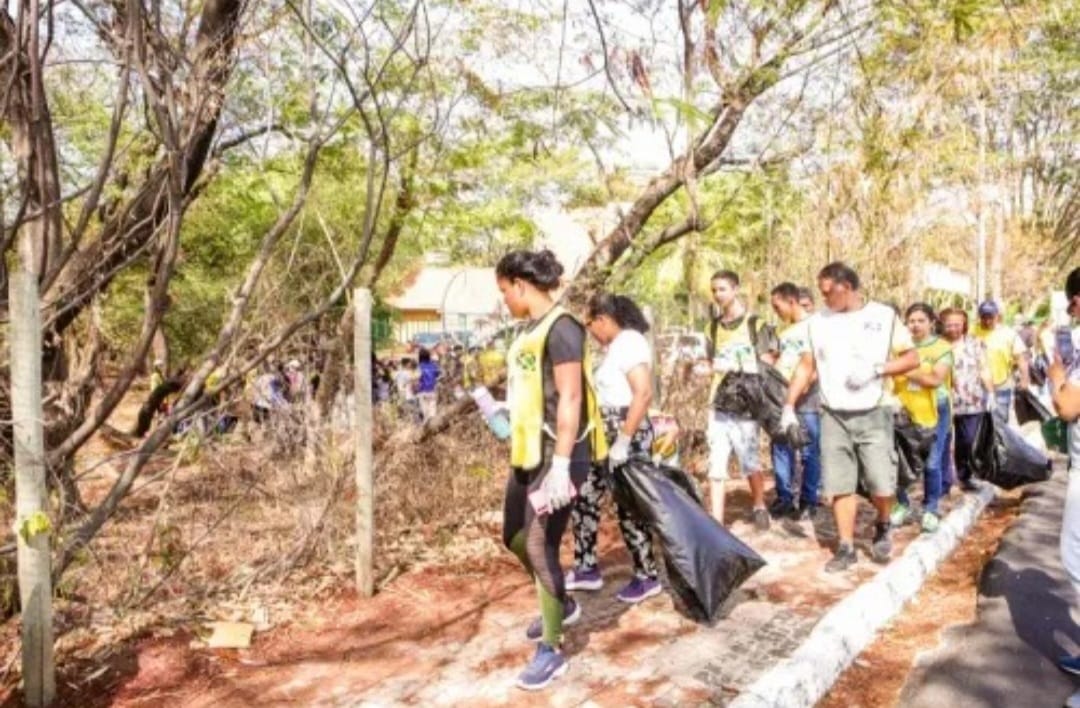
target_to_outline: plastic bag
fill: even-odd
[[[1017,390],[1014,400],[1014,406],[1018,423],[1022,425],[1031,421],[1046,422],[1055,416],[1040,399],[1029,390]]]
[[[614,469],[615,493],[631,514],[649,525],[661,549],[671,587],[696,619],[712,623],[718,618],[723,604],[730,594],[755,572],[765,565],[764,559],[717,522],[703,508],[694,483],[682,470],[657,465],[639,458],[632,458],[628,463]]]
[[[784,429],[780,427],[780,421],[789,383],[778,370],[764,362],[758,362],[760,373],[732,372],[726,374],[714,394],[713,409],[732,415],[756,420],[773,441],[797,449],[807,445],[810,441],[808,432],[802,424]]]
[[[1046,455],[1026,442],[1019,432],[994,420],[992,414],[986,413],[981,416],[972,446],[971,463],[976,476],[1007,490],[1033,482],[1046,481],[1051,476],[1051,463]]]
[[[894,440],[899,459],[898,484],[905,488],[919,479],[924,475],[928,456],[932,448],[935,437],[935,431],[931,428],[926,428],[915,424],[906,411],[900,410],[894,416]]]
[[[714,394],[712,403],[714,410],[741,417],[754,418],[757,410],[761,405],[761,387],[759,375],[738,371],[733,371],[724,375]]]
[[[1039,422],[1042,439],[1048,449],[1055,450],[1064,453],[1068,453],[1067,432],[1067,426],[1063,420],[1056,416],[1047,405],[1030,390],[1021,390],[1016,393],[1014,403],[1017,419],[1021,426],[1033,421]]]

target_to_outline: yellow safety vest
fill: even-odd
[[[535,469],[542,464],[543,437],[545,433],[545,408],[543,378],[543,359],[549,334],[556,321],[563,316],[574,317],[560,306],[555,306],[532,330],[522,333],[510,347],[508,359],[508,399],[511,429],[511,466],[522,469]],[[587,420],[584,436],[589,438],[593,462],[599,462],[607,459],[608,445],[592,379],[591,354],[586,346],[583,356],[582,368]],[[548,436],[555,437],[549,428]]]

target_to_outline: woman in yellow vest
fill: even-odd
[[[940,521],[939,503],[946,491],[944,472],[952,421],[950,392],[953,357],[951,344],[936,335],[935,326],[937,319],[933,308],[924,303],[915,303],[906,310],[906,321],[916,347],[920,362],[920,367],[895,379],[895,394],[916,425],[934,430],[934,440],[927,462],[924,477],[924,510],[921,521],[923,531],[929,533],[936,531]],[[892,515],[894,522],[907,517],[910,505],[906,490],[897,490],[897,506]]]
[[[591,370],[584,325],[555,303],[551,293],[559,287],[563,268],[549,250],[536,252],[514,251],[501,258],[496,268],[497,283],[512,317],[529,321],[508,352],[508,402],[511,430],[511,467],[504,505],[503,541],[534,578],[539,596],[540,618],[528,627],[526,637],[540,642],[534,658],[518,678],[517,686],[527,690],[541,690],[569,667],[561,651],[562,628],[579,620],[582,611],[566,593],[564,574],[559,561],[560,542],[570,519],[571,502],[586,479],[592,463],[606,458],[607,446],[598,407],[590,384]]]

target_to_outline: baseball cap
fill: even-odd
[[[996,303],[990,299],[980,304],[978,308],[978,315],[981,317],[987,317],[999,315],[999,309]]]

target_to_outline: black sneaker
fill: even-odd
[[[857,562],[857,555],[854,547],[843,544],[839,544],[832,559],[825,565],[825,571],[830,573],[841,572],[845,571]]]
[[[811,505],[805,506],[801,505],[791,511],[790,518],[794,521],[809,521],[813,522],[817,520],[818,515],[821,511],[822,506],[815,504]]]
[[[767,531],[770,527],[770,513],[765,509],[753,509],[751,516],[751,520],[754,526],[757,531]]]
[[[779,498],[777,498],[768,506],[768,513],[773,518],[779,518],[785,515],[791,511],[792,507],[790,503],[783,501]]]
[[[891,535],[891,529],[890,522],[877,522],[875,525],[875,533],[871,548],[871,557],[874,562],[881,564],[888,563],[890,559],[892,550]]]

